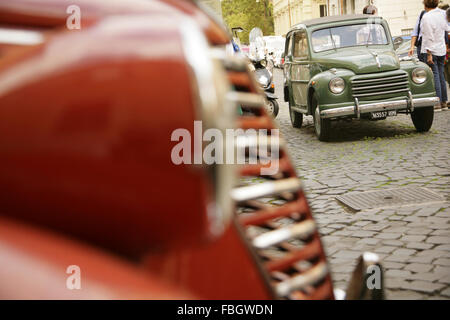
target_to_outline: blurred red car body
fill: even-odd
[[[282,200],[283,205],[268,208],[250,196],[250,186],[234,189],[240,198],[236,200],[234,212],[229,212],[232,201],[224,179],[233,174],[233,169],[203,165],[196,167],[173,164],[169,156],[174,143],[170,141],[171,133],[179,127],[193,132],[194,120],[200,120],[214,128],[218,118],[229,117],[235,128],[272,129],[276,127],[264,109],[259,90],[243,61],[221,56],[222,47],[230,41],[226,30],[193,2],[172,0],[138,1],[77,0],[75,4],[81,8],[81,30],[67,30],[68,7],[75,1],[61,0],[16,0],[0,2],[0,32],[10,36],[0,42],[0,265],[0,299],[238,299],[334,299],[334,294],[324,252],[305,197],[286,152],[282,146],[279,159],[279,173],[269,177],[260,177],[261,165],[249,165],[239,168],[238,176],[263,178],[272,191],[266,194]],[[268,256],[247,232],[252,225],[268,227],[269,237],[284,228],[275,222],[287,217],[298,224],[292,236],[304,236],[304,246],[298,249],[287,242],[288,238],[272,243],[284,251],[283,258]],[[69,290],[65,287],[69,265],[78,265],[82,273],[82,290]],[[237,106],[242,106],[251,116],[230,116],[230,104],[234,115]],[[299,267],[299,262],[309,262],[309,268]],[[245,209],[252,214],[237,216]],[[207,113],[212,105],[214,114]]]

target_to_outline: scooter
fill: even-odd
[[[267,68],[267,62],[265,59],[258,61],[252,61],[254,68],[255,77],[257,81],[266,94],[266,108],[269,114],[271,114],[274,118],[278,115],[279,111],[279,105],[277,101],[277,97],[275,94],[275,86],[273,80],[273,76],[271,72]]]
[[[257,81],[265,92],[266,96],[266,108],[269,114],[271,114],[275,118],[278,114],[279,110],[279,106],[277,102],[277,98],[274,93],[275,91],[275,86],[273,82],[273,78],[272,74],[268,68],[268,62],[265,56],[265,44],[262,31],[258,28],[253,28],[249,35],[250,44],[250,48],[249,57],[253,67],[255,75]]]

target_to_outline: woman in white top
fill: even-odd
[[[421,22],[422,40],[422,44],[421,53],[426,55],[426,61],[433,71],[437,96],[440,98],[441,105],[436,109],[440,110],[442,108],[447,109],[447,99],[448,101],[446,83],[444,73],[444,64],[447,51],[447,47],[444,36],[449,30],[449,28],[446,20],[440,9],[437,8],[440,0],[425,0],[424,3],[427,12],[423,17]]]

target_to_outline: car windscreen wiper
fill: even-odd
[[[371,36],[372,31],[370,27],[369,28],[368,37],[366,43],[366,47],[368,47]]]
[[[331,27],[329,30],[330,37],[333,45],[334,50],[337,51],[337,48],[331,32]]]

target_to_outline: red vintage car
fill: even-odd
[[[0,266],[0,299],[335,299],[331,277],[320,238],[305,196],[282,140],[270,135],[276,126],[264,109],[264,100],[244,61],[224,55],[224,46],[231,41],[225,29],[193,2],[178,0],[135,0],[119,1],[97,0],[2,0],[0,4]],[[202,121],[203,127],[224,131],[229,128],[266,129],[268,135],[255,139],[243,139],[238,147],[248,152],[253,146],[276,144],[278,156],[269,163],[249,163],[240,166],[223,164],[176,164],[170,159],[175,142],[170,139],[174,131],[182,127],[194,135],[195,121]],[[383,290],[366,288],[367,268],[379,264],[375,255],[364,254],[347,291],[347,298],[381,298]],[[278,171],[263,175],[261,169],[276,163]],[[77,272],[80,276],[78,285],[72,278]],[[203,151],[201,143],[193,153]],[[256,178],[259,183],[247,183]]]

